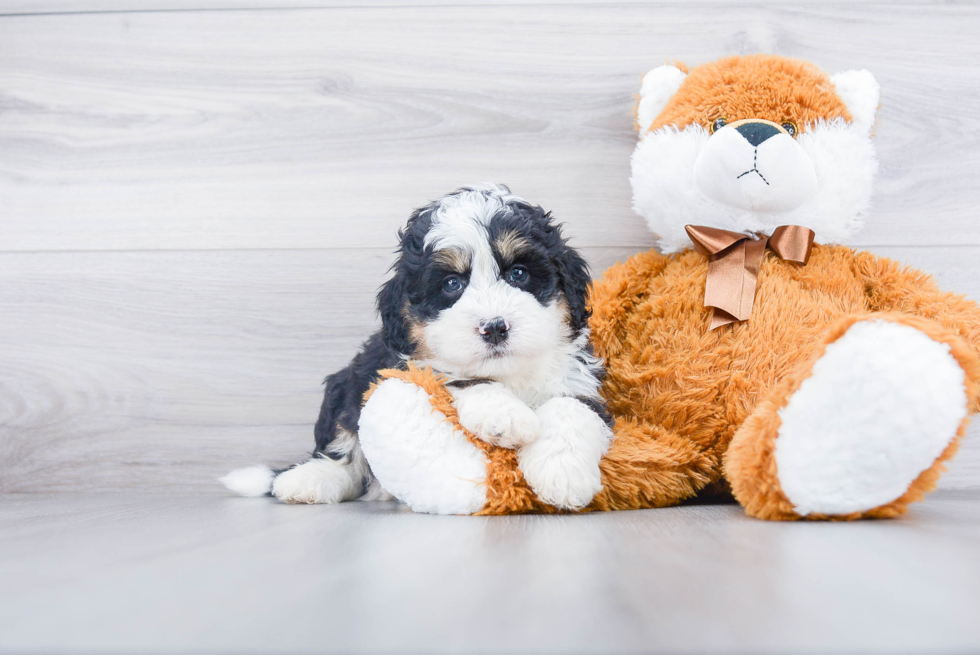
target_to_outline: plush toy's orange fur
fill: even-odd
[[[815,359],[854,322],[872,317],[910,324],[934,339],[951,345],[952,353],[966,371],[971,412],[980,408],[977,383],[980,378],[980,308],[963,297],[940,291],[929,277],[886,259],[840,246],[815,246],[806,266],[786,262],[768,252],[761,268],[753,313],[750,321],[709,331],[710,310],[702,306],[707,259],[695,250],[669,257],[650,251],[611,268],[594,287],[593,341],[597,354],[605,359],[608,373],[603,392],[615,417],[626,417],[630,426],[649,426],[656,439],[682,455],[657,476],[668,489],[657,499],[641,494],[623,494],[622,502],[610,508],[674,504],[725,478],[748,513],[761,518],[798,518],[776,482],[773,448],[779,424],[777,412],[810,373]],[[905,495],[884,507],[846,518],[896,515],[934,486],[943,460],[955,453],[955,442],[932,467],[921,474]],[[678,476],[676,467],[683,461],[683,475]]]
[[[716,119],[722,118],[729,122],[746,118],[760,118],[779,124],[792,121],[801,132],[817,120],[852,119],[846,107],[834,91],[833,86],[825,73],[809,62],[774,56],[755,56],[751,57],[732,57],[699,66],[689,72],[682,88],[667,104],[650,127],[650,132],[669,124],[681,129],[696,123],[709,130]]]

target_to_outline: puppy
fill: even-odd
[[[484,184],[462,188],[415,211],[400,234],[399,256],[376,300],[383,327],[364,344],[349,366],[325,379],[326,389],[315,431],[316,447],[310,460],[279,472],[261,466],[235,470],[221,480],[227,487],[245,496],[271,495],[290,503],[333,503],[349,500],[391,499],[375,479],[358,443],[357,430],[363,396],[382,368],[404,368],[408,359],[446,375],[462,425],[483,440],[507,448],[517,448],[524,477],[542,500],[570,510],[585,507],[599,488],[598,462],[610,442],[612,420],[598,391],[604,371],[589,345],[587,296],[590,279],[586,263],[574,249],[570,248],[547,212],[515,195],[504,185]]]

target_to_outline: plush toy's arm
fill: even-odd
[[[898,311],[929,318],[955,331],[980,352],[980,306],[961,295],[940,290],[932,277],[927,274],[894,261],[862,252],[857,254],[855,261],[855,272],[864,283],[873,311]]]
[[[418,512],[444,514],[472,514],[485,508],[487,501],[488,456],[458,428],[451,396],[443,385],[443,381],[429,369],[419,369],[410,362],[406,370],[380,370],[380,380],[367,392],[359,421],[358,434],[362,449],[377,479],[386,490]]]
[[[886,258],[878,257],[866,252],[856,254],[854,263],[855,273],[864,283],[871,310],[885,312],[901,312],[931,319],[952,330],[980,352],[980,306],[961,295],[940,290],[932,277],[922,272]],[[979,408],[974,400],[974,411]]]

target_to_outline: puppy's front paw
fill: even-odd
[[[543,430],[539,439],[518,449],[519,466],[530,487],[543,502],[565,509],[578,510],[588,505],[602,486],[599,462],[607,450],[612,436],[611,430],[600,417],[582,403],[572,398],[554,398],[537,409]]]
[[[350,465],[324,457],[318,457],[293,467],[277,476],[273,481],[272,494],[285,503],[333,504],[352,499],[360,489],[360,481],[354,479]]]
[[[541,421],[536,413],[510,391],[498,383],[490,383],[477,385],[454,391],[455,404],[461,425],[482,440],[494,445],[511,449],[530,443],[537,439],[541,431]]]
[[[537,414],[521,402],[508,406],[501,406],[495,411],[489,407],[489,413],[483,416],[479,424],[473,431],[481,439],[497,446],[509,449],[513,449],[532,442],[537,439],[541,431],[541,424]]]

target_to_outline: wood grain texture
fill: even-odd
[[[373,294],[392,257],[385,252],[254,251],[250,252],[9,254],[0,256],[4,294],[0,343],[19,345],[16,349],[4,349],[0,388],[0,461],[4,461],[3,489],[17,491],[138,488],[158,490],[213,487],[220,460],[290,463],[312,448],[312,424],[319,406],[323,376],[345,364],[374,327]]]
[[[335,8],[372,8],[385,7],[398,8],[420,6],[416,0],[310,0],[0,0],[0,16],[77,13],[118,13],[180,11],[234,11],[245,10],[284,11]],[[467,6],[474,5],[505,6],[519,4],[513,0],[426,0],[423,6]],[[622,0],[535,0],[535,5],[623,5]],[[641,4],[649,6],[676,6],[676,0],[635,0],[630,4]],[[687,0],[686,4],[715,5],[719,0]],[[766,0],[752,3],[752,6],[775,5],[779,0]]]
[[[0,499],[0,652],[21,653],[972,653],[980,649],[980,558],[980,492],[940,492],[899,520],[843,524],[777,524],[748,519],[733,505],[695,506],[580,516],[446,517],[412,514],[394,503],[351,503],[335,506],[287,506],[265,499],[116,495],[8,495]]]
[[[410,209],[462,183],[491,179],[511,184],[515,190],[554,210],[588,246],[642,246],[652,242],[641,221],[630,212],[629,156],[635,141],[630,110],[642,73],[670,58],[699,63],[730,53],[769,51],[809,59],[829,70],[871,68],[883,86],[877,147],[883,164],[874,218],[856,244],[980,244],[975,197],[980,189],[980,123],[969,118],[980,113],[980,41],[973,37],[980,23],[976,5],[912,5],[819,4],[758,6],[749,11],[739,6],[628,5],[618,6],[415,6],[308,10],[8,16],[0,19],[0,206],[4,207],[3,249],[20,250],[381,247]]]

